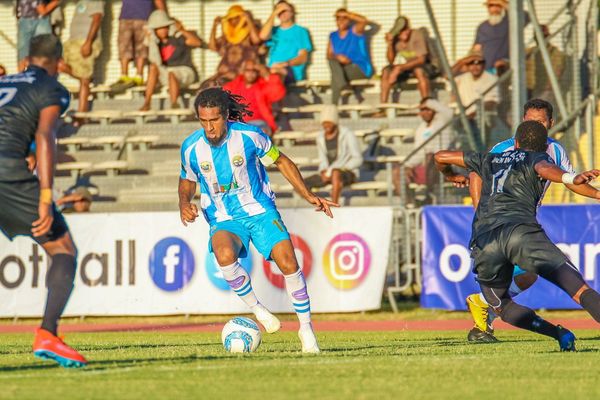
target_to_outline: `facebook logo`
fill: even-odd
[[[177,291],[182,289],[191,279],[193,275],[195,267],[194,257],[191,249],[186,242],[179,238],[175,237],[169,237],[161,240],[155,245],[150,255],[149,262],[149,271],[152,279],[156,286],[165,291]]]

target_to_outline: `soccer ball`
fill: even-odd
[[[251,319],[244,317],[233,317],[223,328],[221,337],[223,345],[226,351],[233,353],[241,353],[254,352],[259,346],[261,342],[261,333],[257,324]]]

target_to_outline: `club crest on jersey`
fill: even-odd
[[[233,156],[232,160],[232,164],[236,167],[241,167],[244,163],[244,159],[240,154]]]
[[[210,162],[206,161],[200,163],[200,167],[203,172],[210,172],[211,168],[212,168]]]

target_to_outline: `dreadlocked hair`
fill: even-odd
[[[248,104],[243,103],[244,99],[242,96],[236,95],[220,87],[210,87],[200,91],[196,97],[194,104],[194,106],[197,118],[199,107],[218,107],[223,118],[232,121],[243,121],[245,116],[252,116],[253,112],[248,109]]]

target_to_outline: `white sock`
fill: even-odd
[[[479,293],[479,297],[482,302],[487,305],[489,305],[486,300],[483,294],[481,293]]]
[[[284,275],[286,284],[286,288],[291,301],[300,323],[301,327],[311,324],[310,299],[307,290],[306,283],[302,272],[300,269],[296,272],[289,275]]]
[[[255,307],[258,303],[257,298],[253,291],[250,277],[243,267],[237,261],[230,265],[220,267],[224,277],[231,289],[251,308]]]

